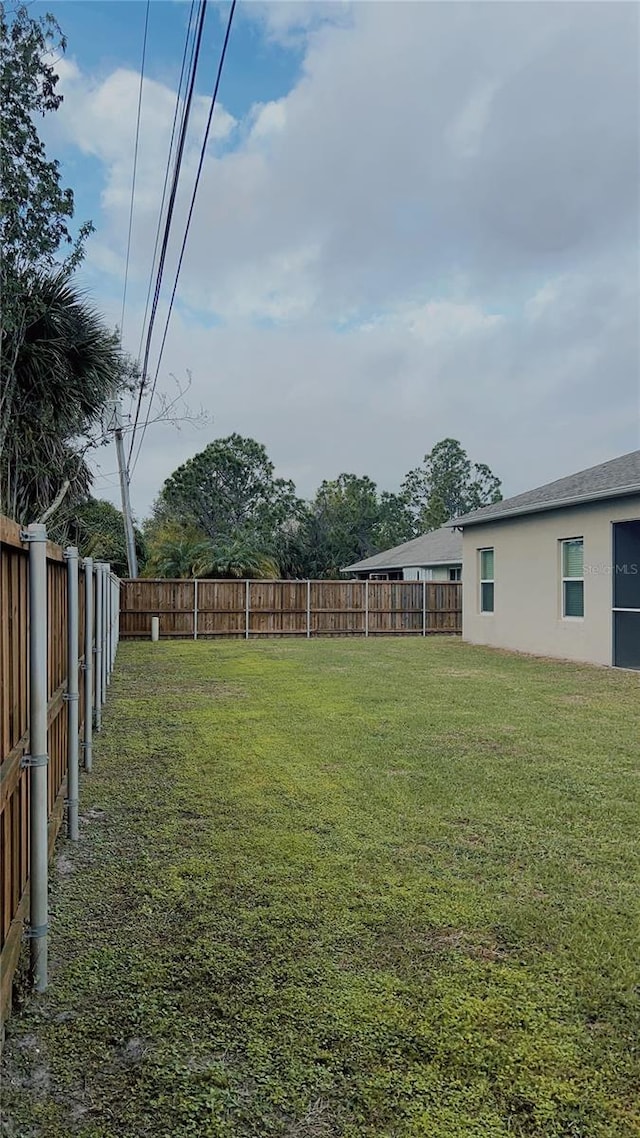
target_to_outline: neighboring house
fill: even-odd
[[[581,661],[640,669],[640,451],[636,451],[538,488],[474,511],[448,523],[463,531],[463,638],[468,642]]]
[[[462,537],[460,533],[444,527],[346,567],[340,571],[363,580],[410,580],[457,581],[461,580],[462,558]]]

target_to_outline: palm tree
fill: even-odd
[[[211,560],[210,567],[216,571],[210,575],[225,577],[263,579],[277,579],[280,574],[279,567],[272,555],[253,539],[243,534],[234,538],[224,539],[211,547]]]
[[[21,280],[19,318],[3,330],[0,360],[0,511],[21,522],[34,521],[58,494],[63,483],[69,482],[66,505],[86,498],[92,480],[84,455],[95,439],[90,438],[111,398],[122,385],[127,372],[132,382],[136,373],[121,351],[116,334],[110,331],[64,270],[32,273]]]

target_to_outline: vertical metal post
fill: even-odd
[[[427,582],[425,578],[423,581],[423,602],[422,625],[422,633],[423,637],[426,636],[426,604],[427,588],[426,590]]]
[[[30,774],[30,916],[31,966],[34,985],[37,992],[45,992],[48,981],[48,769],[47,736],[48,672],[48,638],[46,528],[43,524],[37,523],[28,526],[29,557],[30,710],[29,714],[30,754],[27,758]]]
[[[365,637],[369,637],[369,579],[367,578],[365,582]]]
[[[93,559],[89,557],[84,559],[85,577],[85,637],[84,654],[85,658],[84,679],[84,735],[83,746],[85,771],[90,771],[92,766],[93,695]]]
[[[78,841],[78,788],[79,778],[78,763],[79,741],[79,687],[78,683],[79,657],[78,639],[79,635],[79,618],[78,551],[77,547],[69,547],[64,551],[67,564],[67,597],[68,603],[67,620],[68,640],[67,663],[67,690],[65,694],[68,714],[67,765],[67,834],[70,840]]]
[[[106,702],[107,672],[108,664],[108,623],[109,619],[107,586],[108,574],[108,567],[107,563],[101,563],[101,580],[102,602],[103,617],[102,626],[101,679],[101,702],[103,706]]]
[[[310,580],[307,580],[306,601],[306,635],[309,639],[311,635],[311,623],[310,619],[311,613],[311,584]]]
[[[193,639],[196,640],[198,635],[198,580],[196,577],[194,580],[194,626]]]
[[[101,731],[102,707],[103,700],[102,693],[102,654],[103,632],[103,599],[102,576],[102,562],[95,562],[95,593],[96,597],[95,612],[95,711],[94,725],[97,731]]]
[[[105,681],[106,685],[110,684],[111,673],[112,669],[112,648],[113,626],[113,602],[111,573],[110,566],[107,565],[105,571],[105,594],[107,618],[106,629]]]
[[[250,583],[248,578],[245,583],[245,639],[249,638],[250,608]]]

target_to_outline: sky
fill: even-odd
[[[269,2],[239,0],[158,386],[167,401],[178,397],[176,422],[150,425],[130,480],[134,513],[143,519],[167,476],[211,440],[237,432],[263,442],[279,476],[292,478],[303,498],[342,471],[368,475],[391,491],[441,438],[452,436],[500,477],[508,496],[640,447],[639,8],[632,3],[532,2]],[[75,196],[77,221],[94,220],[80,281],[111,324],[120,324],[145,5],[136,1],[35,2],[31,13],[54,12],[69,42],[58,68],[64,104],[41,128]],[[181,0],[151,0],[123,344],[138,353],[189,5]],[[209,4],[194,107],[165,278],[170,288],[228,12],[227,2]],[[115,455],[110,447],[98,450],[94,494],[119,503]],[[167,296],[162,296],[157,332],[163,327]],[[154,367],[161,336],[156,334],[150,357]]]

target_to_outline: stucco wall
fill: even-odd
[[[640,519],[640,495],[615,501],[531,515],[503,522],[469,527],[463,534],[463,638],[469,642],[557,657],[604,664],[612,664],[612,522]],[[562,619],[561,556],[560,540],[577,537],[584,538],[584,618]],[[480,613],[479,548],[493,547],[495,551],[494,614]]]

